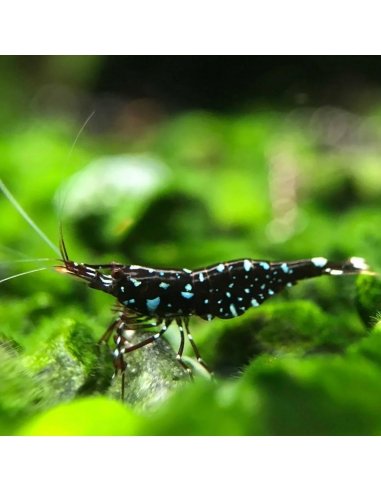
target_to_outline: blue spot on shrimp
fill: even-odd
[[[228,261],[222,261],[205,267],[193,269],[185,268],[155,268],[151,266],[129,265],[113,262],[106,264],[92,264],[75,262],[69,257],[61,230],[59,249],[53,245],[32,221],[0,180],[0,189],[25,219],[54,251],[59,253],[61,264],[55,267],[56,272],[70,275],[86,282],[89,287],[103,292],[115,299],[118,305],[117,316],[104,333],[100,341],[108,344],[113,335],[116,346],[112,351],[116,376],[120,373],[122,382],[121,396],[124,400],[125,389],[126,359],[129,353],[155,342],[163,335],[171,325],[177,325],[180,332],[181,340],[176,358],[183,368],[191,375],[191,370],[183,359],[184,337],[187,336],[197,360],[205,369],[210,370],[202,358],[190,331],[189,322],[194,316],[210,322],[215,318],[228,319],[242,316],[250,309],[257,308],[268,299],[301,281],[324,275],[340,275],[370,273],[364,258],[354,257],[344,261],[332,261],[322,257],[290,261],[275,261],[246,258]],[[143,330],[148,327],[156,327],[158,331],[148,334],[146,338],[133,345],[127,340],[125,333],[131,327]],[[3,282],[18,275],[0,281]]]

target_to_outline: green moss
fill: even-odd
[[[193,384],[181,388],[157,411],[148,415],[147,423],[142,433],[150,435],[235,435],[256,434],[260,433],[257,416],[260,403],[256,390],[241,391],[241,387],[236,383],[219,383],[199,380]]]
[[[357,278],[356,287],[357,285],[357,295],[356,302],[359,313],[363,321],[368,328],[372,328],[375,324],[381,312],[381,281],[378,275],[362,275]]]
[[[36,413],[41,407],[41,401],[43,397],[43,390],[38,381],[33,375],[18,352],[4,344],[0,348],[0,434],[5,435],[12,434],[17,426]]]
[[[73,322],[66,326],[62,326],[62,332],[51,339],[45,342],[27,359],[30,370],[34,372],[40,383],[46,389],[46,398],[52,404],[74,398],[79,390],[85,383],[90,367],[85,365],[84,361],[94,363],[95,359],[94,350],[94,341],[88,332],[88,343],[83,344],[82,347],[78,346],[73,350],[72,340],[73,332],[78,331],[78,328]],[[86,338],[83,334],[83,326],[82,329],[81,341]],[[75,335],[74,338],[80,338]]]
[[[215,322],[212,326],[204,328],[204,332],[199,335],[203,356],[219,374],[231,374],[242,368],[254,358],[264,353],[278,355],[289,353],[301,355],[318,352],[340,352],[349,344],[365,335],[365,331],[356,323],[348,324],[345,314],[341,317],[328,314],[323,311],[311,301],[290,301],[282,303],[264,304],[260,308],[251,310],[242,318]]]
[[[351,355],[357,355],[365,358],[381,367],[381,323],[379,322],[374,328],[371,334],[358,342],[348,347],[347,353]]]
[[[373,363],[361,358],[344,358],[337,356],[317,356],[306,359],[289,358],[278,360],[265,358],[251,365],[244,377],[246,384],[253,384],[257,389],[261,403],[261,413],[262,433],[281,435],[364,435],[373,434],[378,435],[381,431],[381,395],[378,389],[381,372]]]

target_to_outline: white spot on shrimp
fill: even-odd
[[[160,297],[157,297],[153,299],[147,299],[146,304],[149,311],[153,311],[157,308],[160,303]]]
[[[265,270],[269,270],[270,268],[270,266],[268,262],[260,262],[259,265]]]
[[[274,291],[270,289],[269,288],[268,293],[269,295],[273,295],[274,293]]]
[[[102,275],[101,278],[101,282],[102,280],[103,285],[107,286],[112,284],[113,280],[111,276]]]
[[[241,297],[236,298],[239,300],[237,301],[241,301],[239,302],[243,301],[243,298]]]
[[[182,291],[181,293],[182,297],[186,298],[184,299],[189,299],[193,297],[195,295],[192,293],[188,292],[184,292]]]
[[[207,300],[206,298],[204,301],[205,304],[208,304],[209,302],[208,298]]]
[[[230,288],[233,288],[234,284],[235,283],[231,283],[227,286]]]
[[[162,281],[159,285],[159,287],[163,289],[167,289],[170,285],[170,284],[163,282]]]
[[[225,267],[225,265],[221,263],[222,264],[220,264],[216,267],[217,271],[222,272],[224,271]]]
[[[258,307],[259,305],[258,301],[257,300],[253,298],[251,301],[251,305],[254,307]]]
[[[250,293],[250,289],[248,288],[246,288],[244,289],[245,293],[249,294]]]
[[[184,288],[185,288],[186,291],[188,291],[192,290],[192,285],[188,283],[189,284],[186,284]]]
[[[213,316],[210,314],[207,315],[207,320],[210,321],[213,319]]]
[[[202,272],[201,274],[200,272],[199,276],[199,280],[200,282],[204,282],[205,278]]]
[[[243,263],[243,268],[244,266],[245,271],[249,271],[252,267],[253,268],[252,262],[246,259],[245,259]]]
[[[231,304],[229,307],[229,308],[231,312],[234,317],[237,317],[238,315],[236,308],[234,304]]]
[[[121,292],[123,292],[124,294],[125,290],[124,286],[121,286],[120,288]]]
[[[343,273],[343,271],[342,270],[332,269],[327,269],[326,271],[331,275],[342,275]]]
[[[321,268],[325,267],[328,261],[326,258],[322,257],[315,257],[311,259],[311,261],[316,267]]]
[[[366,262],[364,258],[358,257],[351,257],[349,261],[350,261],[351,265],[356,269],[362,270],[366,270],[370,268],[369,267]]]
[[[231,293],[230,292],[226,292],[226,295],[229,299],[231,297]]]
[[[135,299],[130,299],[123,301],[123,304],[127,306],[130,304],[131,304],[135,303]]]

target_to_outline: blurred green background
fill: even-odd
[[[364,256],[374,271],[381,272],[381,178],[380,155],[381,119],[381,59],[377,57],[47,57],[0,57],[0,177],[29,214],[56,245],[61,222],[70,257],[78,262],[99,263],[113,261],[167,267],[191,268],[243,257],[288,260],[320,256],[338,260],[353,256]],[[109,351],[95,344],[112,320],[112,299],[50,269],[0,283],[0,434],[221,434],[258,435],[381,434],[381,323],[378,319],[381,302],[381,284],[377,276],[322,278],[306,281],[235,320],[191,321],[192,332],[202,354],[215,373],[214,382],[193,362],[196,378],[191,384],[174,360],[179,340],[174,327],[163,342],[130,355],[125,403],[119,401],[120,380],[111,380],[113,370]],[[56,262],[56,255],[26,223],[4,197],[0,196],[0,279]]]

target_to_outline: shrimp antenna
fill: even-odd
[[[65,161],[65,168],[69,162],[71,158],[77,143],[80,137],[84,131],[86,127],[90,121],[94,116],[96,113],[94,109],[88,116],[81,126],[77,133],[73,143],[71,146]],[[60,193],[57,198],[58,205],[59,211],[59,217],[61,217],[65,204],[66,196],[62,197]]]
[[[49,245],[56,254],[60,255],[60,251],[54,244],[43,232],[36,224],[26,212],[11,193],[6,186],[0,178],[0,189],[6,197],[24,219],[35,231],[45,243]]]
[[[62,218],[61,220],[63,210],[65,205],[66,196],[58,195],[58,205],[59,211],[58,209],[59,227],[60,234],[59,249],[61,254],[61,258],[65,261],[69,261],[69,257],[67,251],[64,240]],[[93,110],[86,119],[80,128],[69,151],[66,161],[68,164],[72,155],[76,145],[81,135],[85,129],[90,120],[92,119],[96,112]]]
[[[73,143],[70,149],[67,159],[67,161],[69,161],[71,157],[77,142],[82,133],[89,122],[95,114],[95,110],[94,109],[86,119],[79,130]]]
[[[49,269],[49,267],[44,267],[42,268],[34,269],[26,272],[22,272],[8,277],[0,280],[0,284],[5,282],[11,279],[26,275],[32,273]]]
[[[68,252],[67,251],[63,236],[63,228],[62,223],[61,221],[59,226],[60,228],[60,240],[59,247],[61,255],[61,259],[62,258],[64,262],[68,262],[69,260]]]

